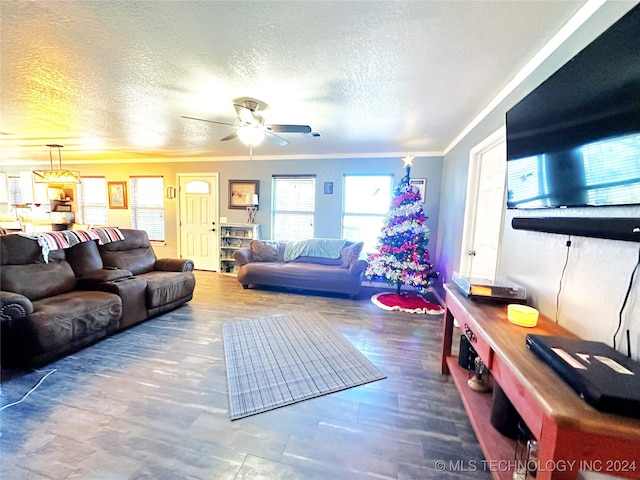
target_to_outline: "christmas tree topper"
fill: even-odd
[[[409,153],[407,153],[403,159],[402,157],[402,160],[404,164],[403,166],[406,168],[407,167],[411,167],[412,165],[412,163],[415,157],[413,156]]]

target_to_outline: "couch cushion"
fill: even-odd
[[[74,272],[76,277],[82,277],[90,272],[102,270],[103,266],[103,262],[98,249],[97,241],[89,241],[80,243],[70,248],[66,249],[66,258]]]
[[[4,265],[0,271],[0,282],[3,290],[22,294],[33,301],[48,297],[59,295],[74,290],[76,283],[76,278],[71,267],[67,261],[51,261],[50,259],[49,263],[35,263],[20,265]]]
[[[350,268],[353,263],[357,261],[362,250],[364,243],[359,241],[358,243],[343,248],[340,253],[340,258],[341,262],[340,267],[346,269]]]
[[[103,292],[74,291],[57,296],[42,299],[34,303],[34,313],[28,318],[28,325],[24,326],[29,331],[27,337],[29,341],[27,345],[29,356],[35,356],[47,352],[60,353],[80,347],[103,337],[117,329],[122,312],[122,304],[120,298],[115,294]]]
[[[261,285],[341,293],[352,295],[357,294],[361,288],[361,276],[359,272],[355,274],[348,269],[343,269],[337,266],[320,265],[315,263],[305,263],[294,261],[290,262],[252,262],[241,267],[238,273],[238,281],[243,285]]]
[[[121,233],[125,236],[124,240],[105,244],[98,247],[105,267],[115,267],[129,271],[136,275],[153,271],[157,258],[150,244],[147,233],[143,230],[125,229],[120,229]]]
[[[252,240],[250,243],[250,248],[252,253],[251,258],[252,261],[261,262],[271,262],[277,260],[278,252],[278,242],[274,242],[258,240]]]
[[[312,263],[320,265],[336,266],[340,266],[342,262],[340,258],[313,257],[309,256],[300,256],[291,262],[306,263]]]
[[[154,270],[156,259],[157,259],[151,247],[139,248],[127,251],[101,251],[101,256],[105,267],[115,267],[123,270],[127,270],[136,275],[150,272]]]
[[[152,309],[188,297],[192,294],[195,287],[195,277],[193,272],[172,272],[155,271],[138,276],[147,282],[146,296],[147,304],[147,309]]]
[[[18,265],[37,262],[43,262],[42,255],[42,250],[37,241],[18,234],[11,234],[0,236],[0,265]]]
[[[77,278],[77,288],[84,290],[103,290],[104,283],[127,278],[132,278],[132,275],[130,271],[121,269],[103,269],[99,270],[95,270],[87,273],[84,276]]]

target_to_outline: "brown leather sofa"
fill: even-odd
[[[0,236],[0,333],[2,365],[40,365],[80,349],[113,333],[180,306],[191,300],[195,286],[192,261],[185,259],[157,259],[145,230],[121,229],[124,240],[99,245],[96,241],[84,242],[69,248],[48,252],[48,262],[44,262],[42,251],[37,241],[17,234]]]

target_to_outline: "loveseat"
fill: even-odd
[[[116,232],[125,239],[116,238],[111,241],[90,238],[88,234],[75,245],[64,248],[45,248],[44,238],[65,240],[62,232],[36,234],[37,239],[15,234],[0,236],[0,333],[2,365],[39,365],[76,351],[109,335],[166,311],[176,308],[191,300],[195,286],[192,261],[181,259],[157,259],[145,231],[130,229],[107,229]],[[69,233],[77,242],[82,233]]]
[[[362,252],[362,243],[355,243],[339,239],[311,239],[300,242],[267,242],[253,239],[248,249],[239,249],[234,252],[234,259],[238,268],[237,279],[246,290],[251,285],[259,285],[344,294],[353,298],[360,292],[363,275],[367,263]],[[314,248],[319,245],[320,249]]]

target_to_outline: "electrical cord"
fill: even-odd
[[[565,262],[562,271],[559,283],[559,288],[557,293],[556,302],[555,323],[558,324],[559,318],[559,303],[563,280],[568,263],[569,257],[569,251],[572,243],[571,238],[570,236],[566,243],[567,248]]]
[[[33,387],[19,400],[15,402],[0,407],[0,411],[2,411],[7,408],[17,405],[21,403],[34,391],[38,388],[47,377],[57,371],[57,369],[54,369],[50,371],[39,380],[34,387]]]
[[[619,312],[619,316],[617,328],[613,336],[613,348],[616,349],[616,338],[622,326],[623,321],[622,318],[623,312],[625,308],[634,282],[634,278],[637,271],[640,265],[640,248],[638,254],[638,260],[631,274],[628,287],[621,307]]]

